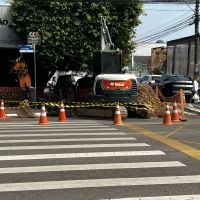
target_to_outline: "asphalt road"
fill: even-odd
[[[0,200],[7,200],[96,200],[120,199],[131,200],[179,200],[200,199],[200,138],[199,129],[200,123],[198,118],[188,120],[176,123],[170,126],[162,125],[162,119],[139,119],[129,118],[123,121],[123,126],[114,126],[112,120],[69,118],[66,123],[61,123],[57,122],[57,118],[49,118],[49,125],[39,125],[38,119],[17,119],[12,117],[0,121]]]

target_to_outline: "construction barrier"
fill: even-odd
[[[64,106],[63,109],[66,109],[67,115],[72,116],[78,114],[80,117],[82,112],[86,117],[87,112],[89,117],[95,116],[99,117],[104,116],[112,117],[114,116],[115,108],[117,104],[117,102],[108,103],[96,102],[73,102],[63,101]],[[58,117],[58,111],[60,108],[61,102],[32,102],[26,101],[22,101],[27,103],[24,104],[20,101],[6,101],[6,103],[13,105],[17,105],[19,104],[17,111],[19,116],[24,117],[35,117],[33,111],[34,110],[30,108],[41,106],[40,107],[43,105],[46,107],[48,114],[53,116],[57,115]],[[137,116],[145,118],[149,118],[149,117],[153,116],[152,109],[151,105],[141,103],[131,102],[120,102],[119,104],[120,108],[123,107],[125,108],[124,111],[126,110],[125,114],[121,113],[122,117],[126,118],[128,115],[131,116]],[[180,113],[180,118],[183,118],[184,116],[185,98],[184,93],[181,89],[177,94],[173,95],[173,97],[165,97],[160,91],[158,87],[157,87],[155,91],[157,95],[158,96],[162,96],[163,99],[167,102],[171,109],[172,105],[171,105],[175,100],[178,108],[178,112]],[[162,106],[160,113],[159,111],[159,117],[163,117],[164,106]]]
[[[185,96],[183,89],[179,89],[181,90],[172,96],[170,97],[165,97],[159,89],[157,86],[156,89],[154,91],[156,95],[158,98],[162,98],[163,101],[168,103],[168,104],[170,108],[173,107],[174,102],[176,102],[177,106],[178,114],[179,114],[179,118],[182,119],[184,118],[185,107],[186,103]],[[172,108],[171,110],[173,110]]]
[[[64,109],[66,109],[69,114],[69,116],[74,114],[75,113],[83,112],[81,110],[81,109],[85,110],[83,111],[84,113],[87,109],[94,110],[93,112],[93,116],[102,117],[100,116],[104,115],[105,111],[109,111],[108,116],[107,114],[105,115],[109,117],[114,115],[114,110],[116,106],[117,102],[108,103],[96,102],[62,102],[66,105],[64,105]],[[46,108],[48,112],[48,114],[54,113],[54,110],[60,109],[61,102],[38,102],[34,103],[27,100],[26,100],[22,102],[16,101],[6,101],[7,104],[15,104],[15,108],[16,106],[20,117],[35,117],[33,112],[31,112],[31,107],[40,106],[40,108],[43,104]],[[120,105],[120,109],[123,108],[121,113],[123,118],[125,118],[128,116],[128,112],[133,113],[137,116],[142,117],[146,117],[146,118],[150,117],[149,115],[149,111],[150,109],[148,105],[132,102],[122,102],[118,104]],[[92,112],[89,113],[91,113],[90,118],[92,114]],[[58,115],[57,110],[56,112]]]

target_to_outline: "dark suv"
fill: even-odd
[[[163,94],[164,96],[168,97],[172,96],[180,91],[181,88],[184,92],[187,99],[188,98],[191,96],[191,92],[193,87],[192,79],[189,77],[184,75],[178,74],[166,74],[162,75],[159,83],[158,84],[159,88]]]

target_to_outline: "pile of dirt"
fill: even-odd
[[[25,101],[20,102],[19,106],[17,108],[16,112],[18,117],[21,118],[25,118],[29,117],[30,118],[35,117],[35,115],[29,104],[29,101],[27,100],[23,100]]]
[[[159,117],[163,116],[164,110],[164,103],[160,101],[160,100],[156,95],[154,91],[150,85],[146,84],[143,84],[138,86],[138,91],[139,95],[138,98],[138,103],[140,104],[144,104],[147,108],[148,106],[148,111],[150,116],[155,117]]]

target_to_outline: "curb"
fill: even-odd
[[[7,117],[17,117],[19,116],[15,113],[11,114],[6,114]],[[41,113],[34,113],[35,116],[40,116]]]

